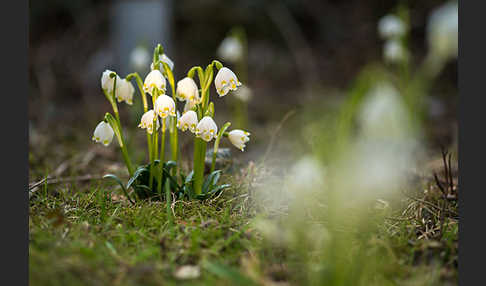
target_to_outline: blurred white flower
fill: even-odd
[[[229,68],[223,67],[218,71],[214,81],[217,92],[219,95],[221,97],[225,95],[231,90],[237,90],[237,87],[241,85],[241,82],[239,82],[236,76]]]
[[[446,60],[450,58],[456,58],[458,53],[458,3],[450,1],[436,9],[430,15],[427,26],[427,35],[428,45],[431,53],[440,58]]]
[[[155,110],[156,114],[162,118],[164,118],[168,116],[176,116],[175,109],[175,104],[174,100],[170,97],[164,94],[158,97],[155,103]]]
[[[133,104],[133,95],[135,91],[135,90],[131,82],[130,82],[125,79],[124,79],[117,80],[115,95],[119,103],[120,102],[124,101],[128,104],[131,105]]]
[[[406,30],[406,26],[404,22],[399,17],[395,15],[390,14],[381,18],[378,23],[378,31],[381,38],[384,39],[397,38],[401,37],[405,34]]]
[[[233,145],[242,151],[244,151],[246,144],[250,139],[250,137],[249,139],[250,133],[239,129],[231,130],[228,134],[228,138]]]
[[[174,64],[172,60],[164,53],[160,58],[160,62],[161,61],[167,64],[171,70],[173,70]],[[151,68],[151,70],[154,70],[154,66],[152,61],[150,68]],[[161,69],[163,69],[162,65],[161,64]]]
[[[185,131],[188,129],[193,133],[197,132],[196,131],[196,127],[198,124],[197,112],[190,110],[183,114],[177,122],[177,127],[183,131]]]
[[[147,132],[150,134],[154,133],[153,132],[153,127],[154,117],[156,116],[154,110],[150,110],[143,114],[140,124],[137,126],[143,129],[147,129]],[[159,120],[157,117],[156,124],[156,130],[158,130],[160,126]]]
[[[112,78],[111,79],[110,74],[114,72],[110,70],[105,70],[102,74],[101,81],[101,85],[102,89],[106,91],[107,93],[111,94],[113,90],[114,80],[114,78]],[[121,80],[119,76],[117,75],[116,74],[117,82],[117,83]]]
[[[102,143],[104,146],[108,146],[112,141],[113,140],[114,132],[112,128],[109,124],[104,121],[102,121],[96,126],[92,139],[93,141]]]
[[[385,42],[383,50],[383,56],[386,62],[397,63],[405,61],[407,58],[407,52],[404,47],[400,41],[401,40],[392,39]]]
[[[134,69],[139,71],[144,70],[145,70],[147,66],[148,66],[151,59],[150,53],[149,53],[147,49],[141,46],[137,46],[130,54],[130,62]]]
[[[226,37],[221,43],[217,51],[217,53],[222,60],[227,61],[234,63],[242,59],[243,53],[243,48],[239,40],[235,37],[229,36],[231,37]]]
[[[312,191],[317,189],[318,190],[322,187],[324,182],[325,170],[321,163],[311,156],[304,156],[295,163],[292,167],[290,171],[288,179],[290,183],[289,184],[293,191],[297,190]]]
[[[178,99],[182,101],[186,101],[199,102],[199,91],[197,86],[195,82],[192,78],[188,77],[185,77],[185,78],[177,82],[176,95]]]
[[[200,275],[200,270],[199,266],[195,265],[196,266],[190,265],[186,265],[179,267],[174,273],[174,277],[178,279],[184,280],[187,279],[194,279],[199,277]]]
[[[247,86],[246,85],[242,85],[232,94],[236,97],[242,101],[247,102],[250,100],[253,95],[253,93],[251,89]]]
[[[217,126],[213,119],[209,116],[204,116],[197,125],[196,128],[196,136],[201,138],[205,141],[208,142],[210,141],[217,136],[218,127]]]
[[[145,92],[150,94],[151,96],[154,87],[158,89],[160,93],[165,93],[166,89],[166,80],[163,76],[161,72],[158,70],[152,70],[145,78],[143,87]]]
[[[378,84],[370,90],[362,104],[358,117],[363,136],[377,138],[398,138],[396,139],[407,138],[410,136],[411,129],[410,120],[405,104],[398,91],[394,86],[386,82],[383,82]]]

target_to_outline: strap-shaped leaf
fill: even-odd
[[[111,174],[106,174],[108,175],[103,176],[103,178],[110,178],[116,181],[121,187],[125,195],[132,204],[135,204],[130,197],[121,180],[115,175]]]
[[[127,184],[126,189],[129,189],[131,186],[136,180],[143,172],[148,172],[149,170],[145,167],[139,167],[134,174],[129,180]]]
[[[203,184],[202,191],[202,193],[207,193],[217,182],[218,181],[222,171],[220,170],[216,170],[209,175]]]

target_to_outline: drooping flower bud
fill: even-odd
[[[101,143],[105,146],[107,146],[112,142],[114,134],[114,132],[112,128],[109,124],[104,121],[102,121],[96,126],[92,139],[93,141]]]
[[[219,95],[221,97],[225,95],[231,90],[236,90],[239,85],[240,87],[241,83],[242,82],[239,82],[236,76],[229,68],[223,67],[218,71],[214,81],[217,92]]]
[[[127,104],[132,105],[133,103],[133,95],[135,91],[135,90],[131,82],[130,82],[125,79],[121,79],[117,81],[115,93],[118,103],[119,102],[125,101]]]
[[[101,85],[102,89],[106,91],[107,93],[111,94],[113,90],[114,80],[114,78],[110,77],[110,74],[114,72],[110,70],[105,70],[102,74],[101,81]],[[116,74],[117,81],[117,85],[120,80],[121,80],[119,76],[117,75]]]
[[[246,148],[246,143],[250,140],[249,135],[250,137],[250,133],[243,130],[237,129],[233,130],[228,133],[228,138],[233,145],[242,151],[244,151],[245,146]]]

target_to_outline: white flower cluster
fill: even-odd
[[[407,27],[404,21],[397,16],[392,14],[389,14],[380,19],[378,23],[378,32],[380,36],[385,42],[383,48],[383,57],[387,62],[394,63],[399,63],[407,60],[408,56],[408,52],[404,46],[402,42],[403,37],[405,36],[407,31]]]

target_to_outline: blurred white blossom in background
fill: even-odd
[[[222,60],[234,63],[242,59],[243,55],[243,48],[240,42],[236,37],[230,36],[228,37],[227,37],[223,40],[218,48],[217,53],[218,55]]]
[[[429,52],[443,61],[446,61],[452,58],[457,58],[458,50],[458,3],[454,1],[450,1],[435,9],[430,15],[427,26],[427,37],[429,49]]]
[[[151,61],[151,56],[147,49],[142,46],[137,46],[130,54],[130,63],[133,68],[137,71],[145,71],[148,67]]]
[[[399,38],[405,35],[406,31],[406,26],[404,22],[399,17],[395,15],[389,14],[380,19],[378,23],[378,31],[381,38],[384,39]]]

